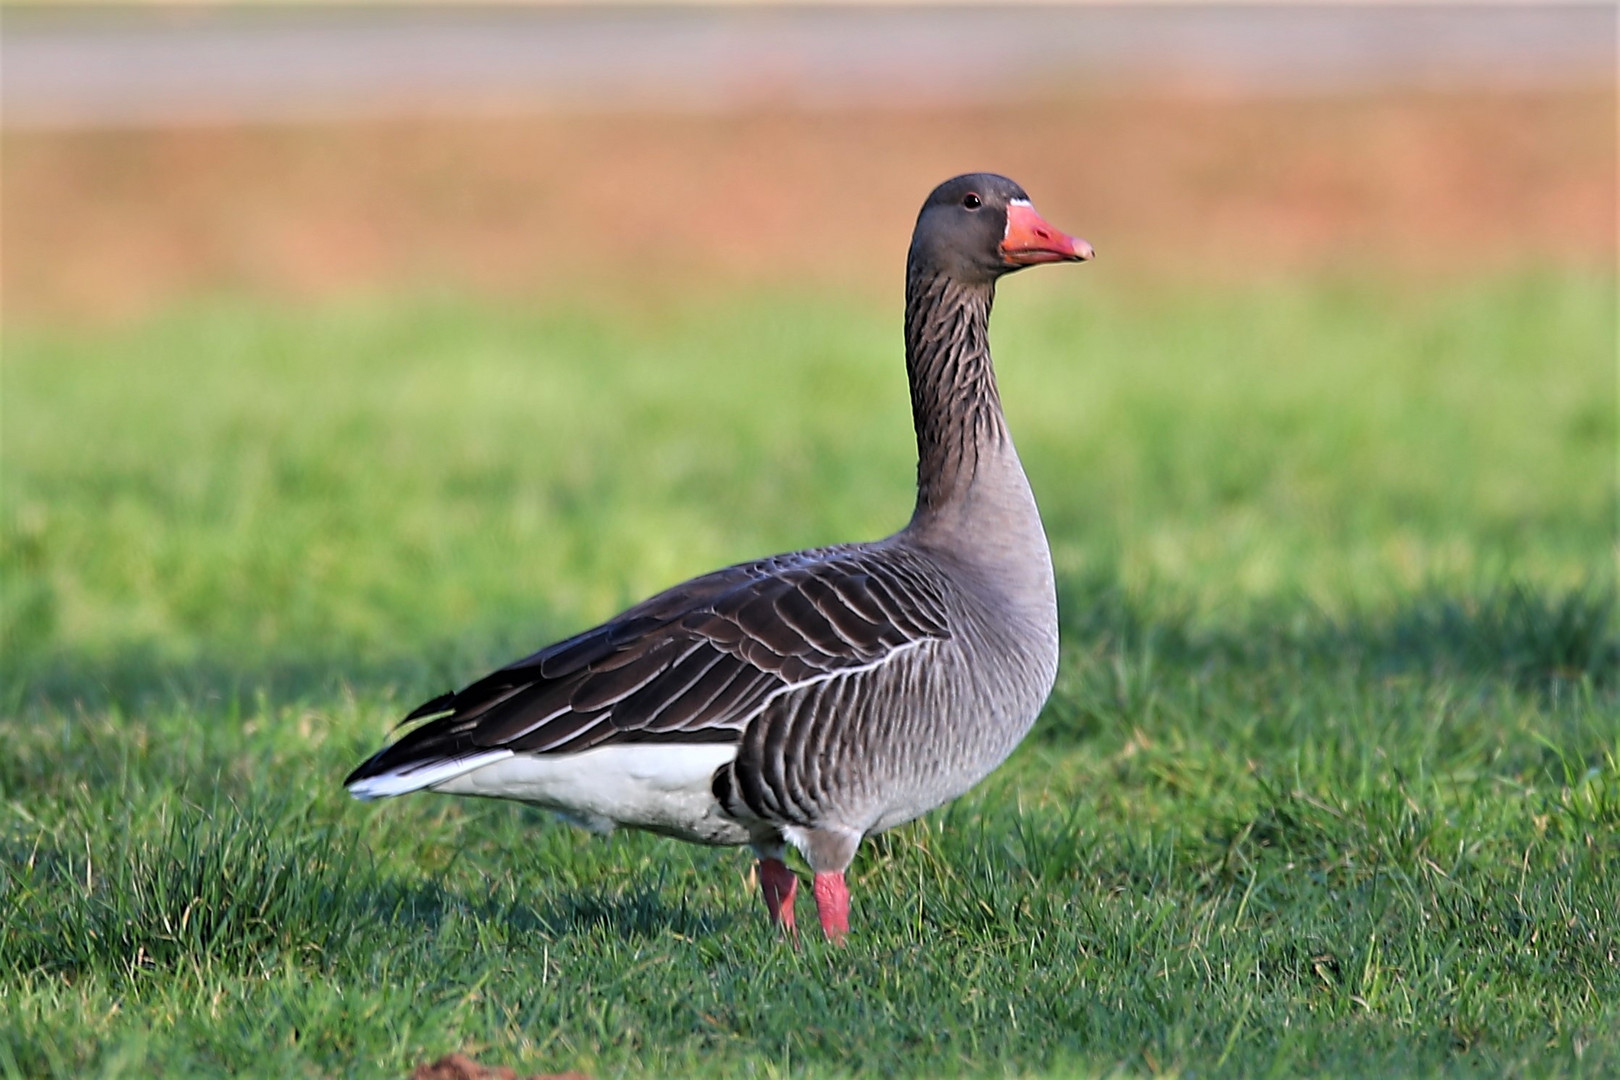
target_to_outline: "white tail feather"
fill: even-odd
[[[500,749],[448,760],[422,764],[358,780],[348,786],[349,793],[358,800],[365,801],[400,795],[430,787],[513,755],[512,750]]]

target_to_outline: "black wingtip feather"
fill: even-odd
[[[368,758],[352,770],[350,774],[343,780],[342,785],[346,788],[358,781],[374,775],[373,766],[382,752]]]

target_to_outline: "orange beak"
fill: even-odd
[[[1016,200],[1008,204],[1006,230],[1000,246],[1000,253],[1007,264],[1014,267],[1062,261],[1084,261],[1094,258],[1094,249],[1084,240],[1066,235],[1049,225],[1027,201]]]

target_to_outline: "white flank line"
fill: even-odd
[[[786,685],[770,692],[758,707],[740,719],[743,725],[754,718],[780,696],[836,679],[863,674],[877,669],[891,662],[901,655],[938,638],[925,637],[904,643],[878,659],[865,664],[824,673],[796,683]]]

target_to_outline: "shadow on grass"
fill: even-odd
[[[251,653],[223,648],[196,658],[180,659],[149,643],[137,643],[107,654],[41,650],[8,655],[0,664],[5,706],[12,713],[31,708],[72,712],[113,710],[128,713],[177,706],[228,714],[249,712],[258,708],[340,698],[355,692],[397,691],[402,715],[420,699],[447,688],[446,680],[433,676],[445,664],[433,661],[434,648],[424,648],[421,656],[401,655],[384,659],[347,657],[337,650],[311,656],[293,645],[283,650]],[[475,660],[466,673],[474,674]]]
[[[447,922],[462,916],[479,924],[504,928],[510,942],[535,937],[552,942],[563,937],[602,935],[626,941],[655,938],[671,934],[684,937],[710,935],[726,930],[735,920],[731,917],[693,909],[684,898],[674,905],[666,901],[662,882],[652,882],[623,893],[568,892],[536,904],[520,898],[503,900],[483,895],[472,897],[447,889],[440,882],[414,877],[375,885],[356,902],[377,922],[404,928],[413,933],[439,934]]]
[[[1065,644],[1099,652],[1150,653],[1159,667],[1195,671],[1217,667],[1235,670],[1288,669],[1347,670],[1377,677],[1396,675],[1460,676],[1502,681],[1523,689],[1546,690],[1563,683],[1589,683],[1597,690],[1620,689],[1620,595],[1613,585],[1592,583],[1562,591],[1512,583],[1466,593],[1432,588],[1413,593],[1393,607],[1330,615],[1303,600],[1261,604],[1228,619],[1210,618],[1174,596],[1132,595],[1114,577],[1096,576],[1059,582],[1062,634]]]
[[[1467,592],[1432,588],[1413,593],[1391,607],[1330,616],[1305,600],[1268,602],[1226,615],[1198,611],[1182,596],[1127,590],[1114,575],[1102,574],[1059,581],[1064,649],[1101,654],[1151,655],[1158,671],[1305,669],[1361,672],[1374,677],[1400,674],[1479,677],[1537,690],[1585,682],[1601,692],[1620,688],[1620,595],[1613,584],[1593,582],[1563,591],[1515,583]],[[298,642],[269,652],[222,647],[198,658],[176,659],[152,644],[135,644],[106,655],[42,648],[9,650],[0,661],[3,706],[10,716],[32,709],[68,712],[114,710],[126,713],[176,706],[217,714],[244,714],[270,706],[329,701],[351,694],[393,694],[402,716],[417,701],[452,688],[544,642],[530,642],[516,626],[481,626],[456,641],[427,641],[379,659]]]
[[[692,909],[683,897],[675,906],[665,902],[657,886],[640,888],[622,895],[572,894],[558,898],[535,913],[534,928],[555,937],[603,933],[626,940],[652,938],[672,934],[684,937],[709,936],[726,930],[735,919]]]

